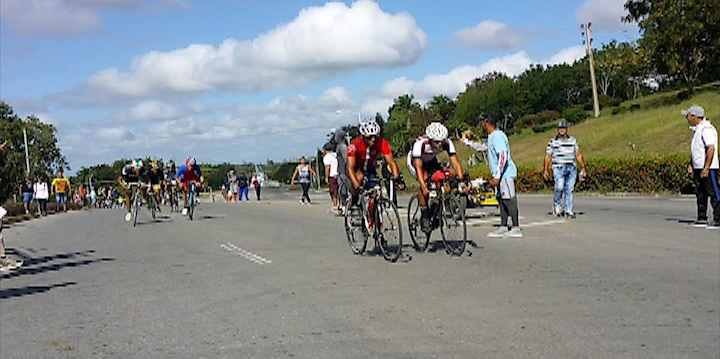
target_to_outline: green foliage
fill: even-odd
[[[679,194],[686,194],[693,193],[692,177],[687,173],[688,157],[683,155],[665,155],[665,156],[618,159],[591,159],[586,161],[587,175],[584,182],[577,182],[575,191],[586,192],[593,192],[605,194],[615,192],[630,192],[648,194],[662,193]],[[535,167],[519,166],[516,187],[519,192],[529,193],[553,190],[553,182],[546,182],[543,178],[541,168]],[[471,178],[483,177],[489,179],[489,168],[477,166],[470,169]]]
[[[41,122],[37,117],[30,116],[23,120],[13,112],[12,108],[4,102],[0,102],[0,144],[7,142],[4,153],[0,154],[0,203],[5,202],[13,193],[17,193],[19,184],[26,170],[25,149],[23,134],[23,127],[27,133],[31,177],[41,176],[47,179],[54,177],[54,173],[59,169],[69,169],[68,162],[61,152],[57,145],[56,130],[53,125]]]
[[[562,112],[562,117],[564,118],[569,122],[573,124],[577,124],[582,122],[591,116],[583,107],[584,106],[576,105],[565,108]]]
[[[526,115],[519,119],[515,127],[520,129],[525,128],[531,127],[536,133],[535,128],[536,128],[549,122],[556,122],[560,118],[560,114],[555,111],[547,110],[541,112],[537,114]]]
[[[625,18],[626,21],[637,21],[642,33],[639,45],[647,54],[647,60],[657,72],[671,75],[683,80],[691,92],[699,77],[708,80],[718,80],[720,73],[720,2],[704,0],[627,0],[625,7],[629,13]]]
[[[283,183],[289,183],[296,168],[299,163],[297,162],[285,162],[278,167],[273,174],[273,178]]]

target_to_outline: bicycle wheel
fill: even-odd
[[[384,258],[389,261],[396,262],[400,256],[402,251],[402,228],[398,211],[396,206],[393,202],[386,198],[379,198],[376,200],[375,221],[375,228],[376,238]]]
[[[354,254],[362,254],[365,250],[367,245],[368,235],[364,228],[363,218],[361,206],[352,206],[352,198],[348,198],[346,202],[346,208],[343,219],[348,243],[351,249]]]
[[[431,232],[422,232],[420,225],[420,221],[421,213],[417,193],[410,198],[407,210],[408,219],[408,226],[411,240],[415,249],[422,252],[426,250],[429,244],[430,236]]]
[[[131,204],[131,208],[133,220],[133,226],[135,227],[137,223],[137,219],[139,210],[141,203],[141,197],[140,192],[141,191],[137,190],[134,196],[133,203]]]
[[[192,222],[193,218],[194,211],[195,205],[195,196],[194,191],[191,191],[188,196],[188,200],[189,204],[188,213],[189,218]]]
[[[467,236],[465,212],[465,208],[459,196],[448,196],[443,202],[441,222],[441,231],[446,253],[456,256],[460,256],[464,252],[467,240]]]
[[[155,221],[156,219],[156,201],[154,196],[151,192],[149,195],[148,202],[148,206],[151,213],[152,220]]]

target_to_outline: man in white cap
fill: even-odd
[[[718,171],[720,167],[718,159],[718,133],[714,126],[706,119],[704,109],[698,105],[694,105],[681,112],[688,122],[693,132],[691,143],[691,164],[687,170],[693,174],[696,191],[698,218],[695,222],[696,226],[712,228],[720,228],[720,191],[718,181]],[[707,221],[707,205],[708,197],[713,210],[713,220]]]

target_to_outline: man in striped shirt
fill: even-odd
[[[561,202],[564,192],[565,198],[565,215],[570,218],[575,218],[575,214],[573,210],[573,191],[576,180],[577,170],[575,160],[581,165],[581,178],[584,178],[586,174],[585,164],[576,139],[568,134],[568,124],[566,120],[561,120],[558,125],[557,131],[557,135],[549,141],[546,150],[543,175],[545,180],[549,180],[548,166],[552,163],[554,182],[553,214],[560,217],[563,213]]]

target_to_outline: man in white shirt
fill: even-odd
[[[338,192],[338,161],[336,153],[332,151],[332,146],[329,144],[324,147],[323,154],[323,162],[325,166],[325,180],[328,185],[328,187],[333,206],[332,210],[338,214],[339,209]]]
[[[718,158],[718,133],[714,126],[705,118],[704,109],[696,104],[682,112],[693,132],[691,143],[691,164],[687,170],[693,174],[696,191],[698,218],[695,222],[696,226],[712,228],[720,228],[720,192],[718,178],[719,163]],[[707,205],[708,197],[713,210],[713,219],[708,222],[707,217]]]

